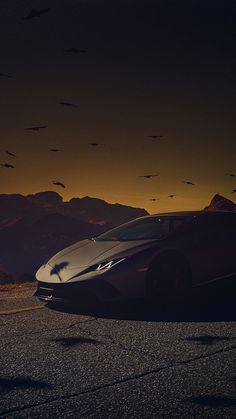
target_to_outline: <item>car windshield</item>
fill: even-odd
[[[169,233],[170,229],[170,219],[166,217],[160,217],[156,216],[148,218],[137,219],[122,225],[106,232],[97,237],[96,236],[96,241],[120,241],[137,240],[156,239],[160,239],[164,237]]]

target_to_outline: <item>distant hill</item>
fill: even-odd
[[[209,211],[219,210],[222,211],[236,211],[236,204],[232,201],[224,197],[219,194],[216,194],[212,199],[209,205],[210,206],[205,207],[204,210]]]
[[[27,280],[34,277],[35,272],[43,262],[47,261],[56,252],[69,245],[85,238],[95,236],[110,228],[138,217],[148,215],[146,210],[118,204],[110,204],[102,200],[88,197],[82,198],[74,198],[65,203],[57,192],[47,191],[25,196],[16,194],[10,195],[0,195],[0,283]]]
[[[119,204],[110,204],[103,200],[86,196],[82,198],[72,198],[69,202],[64,202],[59,194],[53,191],[46,191],[25,196],[17,194],[8,195],[4,194],[0,195],[0,229],[1,227],[1,223],[10,220],[24,216],[34,216],[43,215],[47,213],[58,213],[67,216],[73,217],[94,224],[111,225],[115,226],[135,218],[149,214],[145,209],[131,207]]]

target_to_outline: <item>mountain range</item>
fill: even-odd
[[[18,194],[0,194],[0,283],[25,281],[34,279],[35,271],[56,252],[77,241],[97,235],[113,227],[138,217],[149,215],[145,209],[132,207],[119,204],[110,204],[103,200],[86,196],[82,198],[73,198],[66,203],[58,193],[51,191],[46,191],[25,196]],[[213,197],[209,206],[205,207],[206,211],[217,210],[223,210],[236,211],[236,204],[218,194]]]

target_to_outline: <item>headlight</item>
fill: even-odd
[[[111,268],[124,260],[126,259],[124,258],[120,258],[122,259],[107,261],[109,262],[103,262],[96,267],[98,268],[94,269],[98,271],[110,269]]]
[[[76,274],[69,278],[68,281],[73,280],[78,277],[82,276],[88,273],[94,272],[95,273],[96,271],[101,273],[105,272],[104,273],[113,267],[117,265],[121,262],[125,260],[126,259],[125,257],[123,258],[116,259],[105,261],[99,264],[95,264]]]
[[[101,262],[103,263],[93,265],[84,270],[77,275],[76,276],[84,275],[85,274],[91,272],[101,271],[105,272],[126,259],[127,258],[119,258],[121,259],[117,259]]]

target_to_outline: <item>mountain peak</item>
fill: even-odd
[[[216,194],[212,199],[209,205],[210,206],[205,207],[204,210],[209,211],[216,211],[214,210],[223,211],[236,211],[236,204],[232,201],[226,198],[219,194]]]
[[[40,192],[33,194],[27,195],[26,198],[31,201],[43,207],[52,207],[60,205],[63,203],[63,199],[62,198],[57,192],[53,191],[42,191],[44,192]]]

